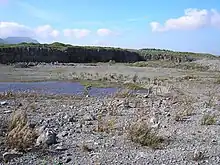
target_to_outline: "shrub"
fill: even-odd
[[[214,125],[216,123],[216,119],[214,115],[211,115],[207,114],[203,116],[202,121],[201,120],[202,125]]]
[[[146,122],[140,121],[142,122],[137,122],[131,125],[131,127],[129,129],[129,135],[132,141],[141,144],[143,146],[148,146],[155,149],[158,148],[163,141],[164,139],[162,137],[158,136],[156,131],[155,131],[151,128],[150,128]]]
[[[34,128],[31,128],[28,123],[27,115],[25,111],[15,111],[12,115],[12,117],[10,121],[9,122],[9,128],[8,133],[6,137],[6,142],[8,146],[8,147],[13,149],[15,148],[19,150],[20,151],[24,151],[29,148],[34,144],[37,137],[37,133],[35,132]]]

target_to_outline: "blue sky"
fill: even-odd
[[[220,54],[220,4],[219,0],[210,0],[208,1],[196,0],[109,0],[22,0],[0,0],[0,37],[4,38],[10,36],[25,36],[34,38],[41,42],[52,42],[56,41],[78,45],[92,45],[111,46],[129,48],[162,48],[183,51],[207,52],[216,54]]]

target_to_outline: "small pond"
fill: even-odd
[[[0,92],[11,91],[15,92],[26,91],[33,91],[44,94],[56,94],[75,95],[82,95],[84,91],[84,86],[77,82],[65,82],[53,81],[50,81],[46,82],[0,82]],[[115,88],[91,88],[90,92],[88,93],[92,96],[98,96],[109,95],[114,93],[119,89]]]

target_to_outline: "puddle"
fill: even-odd
[[[26,91],[33,91],[38,93],[47,94],[56,94],[75,95],[83,95],[84,90],[84,86],[77,82],[62,82],[51,81],[47,82],[0,82],[0,92],[11,91],[15,92]],[[88,93],[92,96],[97,96],[110,95],[114,93],[119,89],[116,88],[91,88],[90,93]]]

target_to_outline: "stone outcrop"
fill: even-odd
[[[135,62],[139,61],[158,60],[170,60],[176,62],[180,62],[192,60],[187,56],[180,56],[170,55],[165,53],[157,54],[144,53],[144,56],[142,51],[131,51],[123,49],[108,48],[94,47],[68,47],[62,50],[48,47],[26,47],[0,47],[0,63],[6,64],[10,63],[23,62],[44,62],[48,63],[52,62],[71,63],[78,63],[101,62],[107,62],[113,60],[116,62]]]
[[[77,63],[90,62],[107,62],[111,60],[113,60],[117,62],[133,62],[141,60],[141,59],[138,53],[133,52],[120,49],[113,49],[109,50],[104,48],[100,49],[90,49],[82,47],[71,47],[64,50],[53,49],[49,48],[24,47],[16,47],[14,48],[0,48],[0,63],[5,63],[26,62],[56,62],[69,63],[73,62]]]

